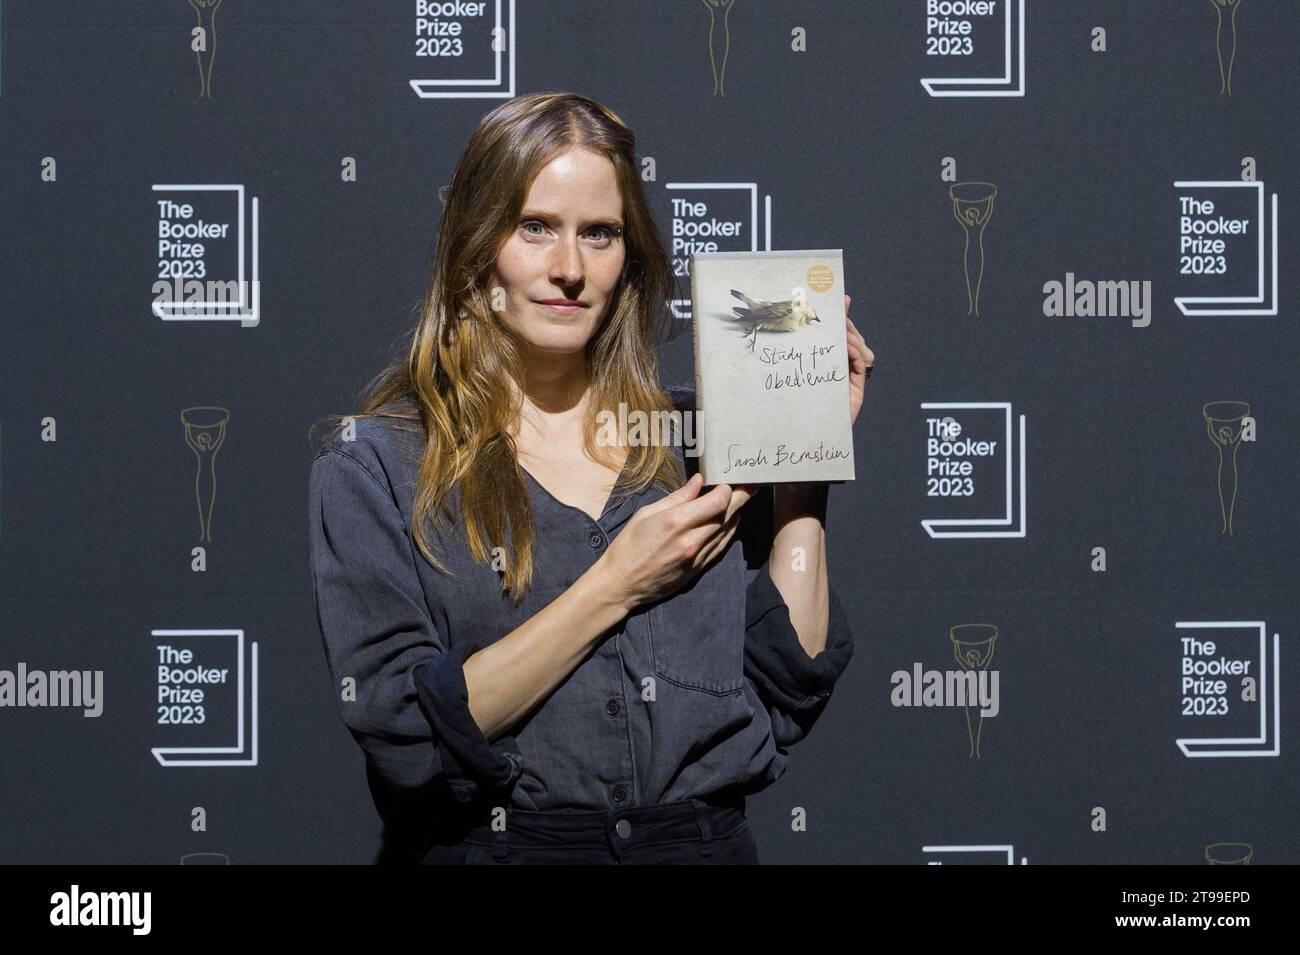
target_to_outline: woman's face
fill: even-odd
[[[543,166],[531,185],[515,229],[498,251],[491,282],[504,291],[503,320],[525,344],[526,349],[554,353],[580,352],[596,332],[612,300],[623,267],[625,251],[621,234],[623,210],[613,164],[606,157],[581,147],[569,147]],[[495,304],[500,300],[495,288],[488,291]]]

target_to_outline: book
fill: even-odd
[[[690,259],[696,409],[695,432],[701,474],[706,484],[725,484],[852,481],[855,476],[848,384],[850,367],[845,310],[842,249],[825,250],[694,253]]]

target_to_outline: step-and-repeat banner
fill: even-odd
[[[27,862],[371,862],[380,837],[359,751],[337,714],[316,623],[305,535],[312,424],[354,410],[358,389],[394,355],[423,292],[445,185],[477,120],[504,97],[567,88],[611,105],[637,133],[645,186],[686,293],[671,305],[689,332],[686,262],[692,251],[843,248],[852,317],[879,358],[856,429],[857,481],[832,487],[827,528],[830,575],[854,624],[857,652],[820,722],[778,782],[749,801],[763,861],[906,863],[1273,863],[1298,861],[1295,687],[1300,657],[1297,421],[1300,295],[1289,238],[1300,219],[1300,6],[1290,0],[382,0],[67,0],[0,0],[0,310],[4,323],[0,408],[0,860]],[[664,346],[665,383],[691,382],[690,334]]]

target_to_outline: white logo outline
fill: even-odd
[[[1012,425],[1012,407],[1010,402],[922,402],[921,409],[958,409],[1001,410],[1005,411],[1006,493],[1006,514],[1004,518],[942,519],[922,519],[921,524],[932,539],[978,538],[1025,538],[1027,531],[1026,443],[1026,420],[1024,414],[1019,415],[1019,530],[981,530],[963,531],[938,529],[952,527],[982,527],[1013,526]]]
[[[495,73],[493,78],[410,79],[408,84],[420,99],[480,98],[489,99],[507,99],[516,96],[515,0],[509,0],[509,27],[506,37],[507,50],[498,50],[493,43]],[[447,86],[500,86],[502,82],[502,55],[509,52],[507,88],[503,90],[480,90],[468,91],[440,90],[428,87]],[[502,0],[494,0],[495,24],[493,30],[493,39],[502,28]]]
[[[251,755],[244,759],[202,759],[198,760],[168,759],[167,756],[214,754],[244,754],[246,748],[244,709],[245,700],[244,629],[153,629],[150,637],[195,637],[202,636],[233,637],[236,642],[237,745],[232,747],[152,747],[151,752],[160,765],[168,768],[202,766],[258,766],[258,735],[259,724],[258,701],[258,643],[254,641],[250,643],[251,653],[250,677],[251,689],[251,710],[250,723]]]
[[[1025,0],[1006,0],[1004,32],[1004,68],[1002,77],[924,77],[919,81],[931,97],[1024,97],[1026,92],[1025,63]],[[1016,45],[1016,57],[1018,61],[1018,86],[1009,89],[1001,90],[974,89],[970,90],[935,88],[965,84],[976,86],[988,86],[1012,83],[1012,4],[1018,5],[1018,41]]]
[[[1187,758],[1224,757],[1275,757],[1280,755],[1280,638],[1278,633],[1273,633],[1273,692],[1272,696],[1273,720],[1273,739],[1271,749],[1222,748],[1218,749],[1193,749],[1202,745],[1223,747],[1227,744],[1238,744],[1242,747],[1268,745],[1268,659],[1265,621],[1177,621],[1175,627],[1181,629],[1259,629],[1259,683],[1260,731],[1258,737],[1181,737],[1174,741]]]
[[[669,182],[664,184],[666,189],[729,189],[750,191],[750,206],[751,222],[750,237],[751,245],[749,251],[760,251],[758,241],[759,218],[758,209],[758,184],[754,182]],[[771,195],[765,193],[763,197],[763,234],[764,247],[761,251],[772,251],[771,238],[771,228],[772,214]],[[693,318],[693,305],[689,298],[671,300],[668,305],[674,317],[680,320],[688,321]]]
[[[1253,187],[1258,190],[1257,205],[1258,218],[1257,291],[1254,297],[1235,296],[1176,296],[1174,302],[1184,316],[1277,316],[1279,312],[1278,271],[1278,193],[1271,193],[1271,228],[1270,233],[1272,276],[1271,288],[1272,306],[1259,309],[1201,308],[1188,308],[1194,304],[1254,304],[1265,305],[1265,261],[1264,234],[1265,230],[1264,181],[1219,181],[1179,180],[1174,183],[1175,188],[1232,188]]]
[[[251,263],[251,283],[245,281],[245,188],[243,184],[154,184],[151,189],[156,192],[179,191],[232,191],[236,193],[237,205],[237,266],[239,298],[234,302],[208,301],[153,302],[151,307],[154,315],[165,321],[239,321],[243,327],[256,327],[260,322],[259,236],[259,197],[251,197]],[[172,315],[164,313],[174,309],[192,309],[196,307],[207,309],[239,309],[235,315],[205,312],[197,315]]]
[[[992,844],[990,845],[931,845],[922,847],[923,853],[951,852],[959,853],[964,852],[985,852],[1006,853],[1006,865],[1015,865],[1015,853],[1013,844]],[[943,865],[942,861],[928,861],[926,865]],[[1027,864],[1027,856],[1022,856],[1020,865]]]

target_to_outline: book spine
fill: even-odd
[[[694,425],[695,451],[700,452],[697,462],[702,478],[707,486],[709,482],[710,470],[708,466],[708,444],[703,436],[707,434],[702,368],[703,356],[700,328],[700,317],[696,310],[696,304],[699,300],[699,285],[695,258],[692,256],[689,261],[693,355],[693,367],[695,396]]]

